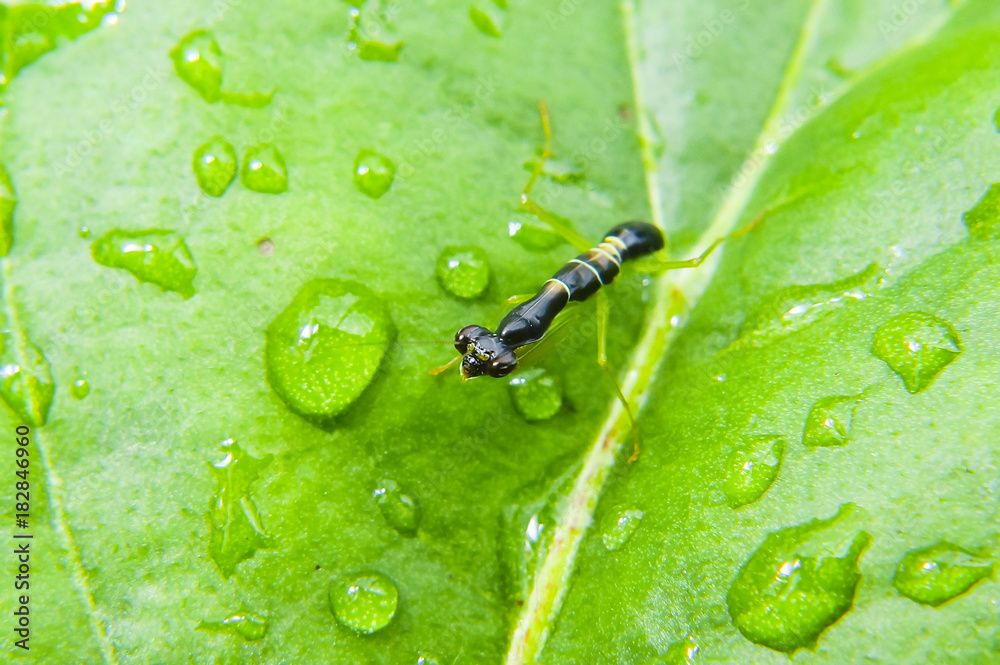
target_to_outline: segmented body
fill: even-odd
[[[516,349],[541,340],[558,314],[570,301],[584,301],[596,293],[603,286],[611,283],[619,273],[623,262],[641,257],[662,249],[664,245],[663,233],[654,225],[643,222],[626,222],[611,229],[597,246],[566,263],[553,277],[547,280],[537,295],[514,308],[503,317],[495,333],[480,326],[466,326],[456,334],[455,347],[463,355],[462,372],[467,377],[487,375],[499,378],[513,371],[517,365]]]

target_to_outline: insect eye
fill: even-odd
[[[463,355],[467,353],[469,345],[477,338],[484,333],[488,332],[484,327],[474,325],[470,325],[464,327],[457,332],[455,336],[455,347],[457,351]]]
[[[507,375],[515,369],[517,365],[517,358],[514,351],[506,350],[495,357],[489,364],[487,368],[487,373],[494,378],[500,378]]]

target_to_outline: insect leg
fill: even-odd
[[[462,360],[462,356],[457,356],[450,361],[444,365],[434,368],[428,371],[428,374],[432,376],[437,376],[447,371],[456,365]]]
[[[597,294],[597,327],[598,349],[598,363],[606,373],[614,388],[618,399],[622,404],[629,421],[633,438],[633,451],[626,463],[632,464],[639,456],[639,434],[633,411],[620,386],[613,370],[608,362],[606,352],[606,335],[610,306],[607,294],[600,290]]]
[[[593,245],[573,229],[570,220],[558,216],[543,209],[524,193],[522,200],[521,209],[534,215],[547,224],[559,235],[581,252],[585,252],[591,249]]]
[[[539,99],[539,109],[545,140],[542,152],[523,191],[522,199],[526,199],[538,177],[543,173],[545,161],[552,156],[552,135],[548,109],[544,99]]]

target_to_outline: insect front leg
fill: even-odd
[[[602,291],[597,292],[597,319],[598,363],[605,372],[613,386],[617,397],[621,403],[629,421],[633,439],[633,451],[627,461],[628,465],[632,463],[639,457],[639,440],[638,429],[632,409],[617,380],[615,373],[607,360],[606,347],[606,338],[610,309],[610,304],[606,292]]]

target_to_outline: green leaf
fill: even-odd
[[[992,189],[1000,151],[995,115],[1000,64],[1000,14],[990,3],[792,2],[498,3],[233,3],[130,3],[128,10],[49,37],[4,41],[7,82],[2,145],[13,241],[2,263],[5,360],[24,380],[4,392],[8,438],[22,420],[31,425],[31,652],[4,641],[4,653],[33,662],[597,663],[706,662],[811,662],[991,662],[996,659],[995,566],[998,526],[997,294],[1000,260]],[[531,200],[589,240],[625,219],[652,219],[666,229],[673,259],[695,256],[721,236],[743,228],[701,267],[651,279],[625,272],[612,287],[608,356],[638,416],[641,455],[630,465],[629,419],[599,365],[592,303],[544,362],[543,405],[530,385],[426,373],[454,357],[453,333],[466,324],[491,325],[507,296],[534,292],[573,252],[547,238],[511,240],[507,224],[538,221],[520,211],[520,194],[543,141],[537,99],[551,109],[556,165],[535,183]],[[482,249],[490,272],[475,300],[455,297],[442,286],[436,263],[447,246]],[[124,233],[170,232],[175,242],[98,264],[80,226],[127,254]],[[230,146],[219,178],[191,161],[206,146]],[[207,67],[191,69],[182,40],[201,34]],[[229,463],[219,467],[219,441],[240,440]],[[0,613],[11,617],[17,599],[3,593]],[[336,308],[346,289],[365,303]],[[314,322],[330,334],[312,348]],[[941,576],[920,573],[933,556]]]

